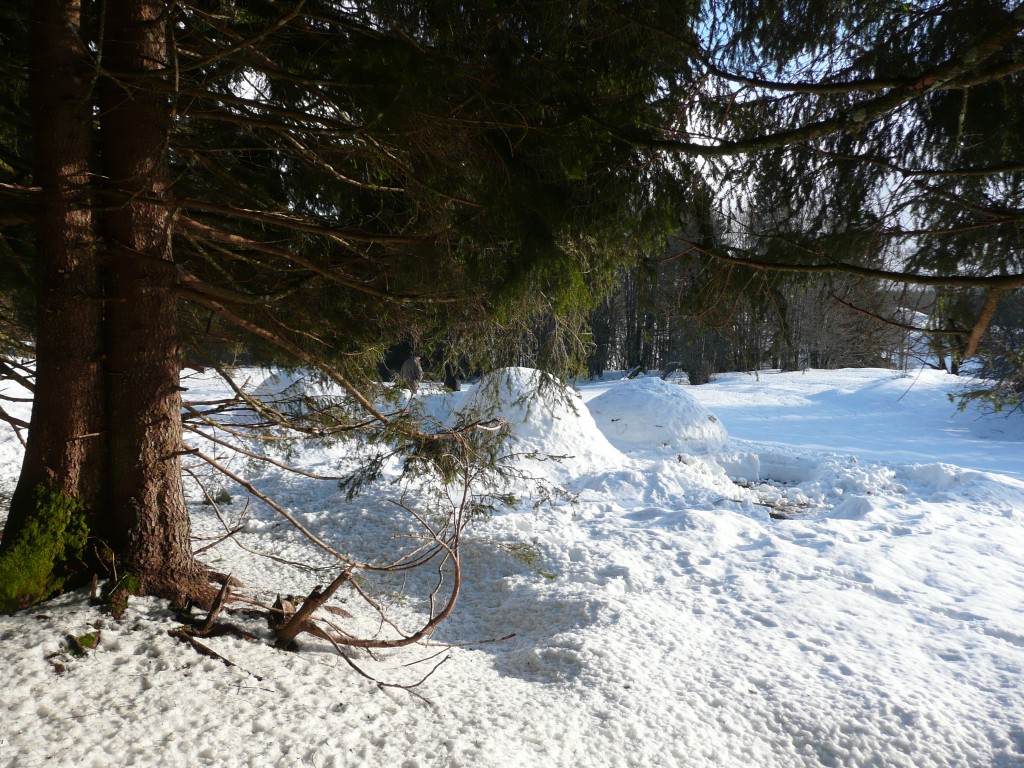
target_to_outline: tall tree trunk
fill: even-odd
[[[108,292],[106,349],[108,358],[107,387],[110,431],[108,477],[110,504],[104,536],[120,559],[121,572],[130,572],[140,583],[132,588],[180,602],[210,597],[204,572],[191,553],[189,518],[182,488],[180,459],[183,446],[179,377],[181,359],[174,268],[170,242],[171,212],[163,201],[168,190],[167,145],[172,119],[168,85],[168,4],[162,0],[108,0],[103,54],[106,71],[114,74],[102,81],[100,94],[103,167],[109,190],[103,230],[107,243],[106,287]]]
[[[101,335],[102,307],[91,196],[92,118],[92,67],[80,35],[81,9],[79,0],[35,0],[31,18],[30,106],[33,125],[35,179],[41,190],[35,262],[37,292],[36,387],[27,448],[4,532],[2,548],[9,551],[36,510],[36,490],[44,484],[63,494],[81,499],[91,511],[103,507],[103,400],[101,392]]]

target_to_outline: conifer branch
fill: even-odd
[[[695,244],[691,244],[696,251],[716,261],[768,273],[819,274],[839,273],[902,284],[938,287],[965,288],[981,288],[1001,291],[1024,287],[1024,274],[979,276],[965,275],[924,275],[898,271],[879,269],[846,262],[821,262],[809,264],[764,261],[745,256],[733,256],[721,250]]]

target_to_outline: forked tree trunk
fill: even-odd
[[[91,511],[102,508],[104,424],[101,382],[101,331],[102,309],[94,217],[91,207],[92,110],[91,105],[91,65],[79,33],[81,14],[80,0],[37,0],[32,7],[30,105],[33,128],[36,183],[41,187],[35,260],[37,287],[37,372],[33,411],[23,466],[4,531],[3,548],[10,549],[35,511],[35,491],[44,483],[65,495],[79,497]]]
[[[181,481],[182,432],[179,375],[181,358],[175,285],[176,273],[171,254],[171,210],[164,204],[168,183],[166,151],[172,121],[168,70],[167,3],[162,0],[107,0],[103,62],[111,76],[102,80],[100,94],[103,169],[108,184],[103,231],[107,242],[106,289],[107,408],[110,427],[108,470],[109,507],[104,536],[120,559],[119,567],[137,577],[141,591],[180,603],[189,600],[207,601],[212,596],[203,570],[193,556],[190,541],[190,524]]]
[[[181,482],[180,357],[174,266],[170,247],[170,214],[163,202],[167,186],[166,154],[172,117],[167,83],[167,3],[163,0],[108,0],[104,16],[103,64],[108,76],[100,82],[102,157],[93,169],[95,126],[92,96],[94,68],[80,36],[80,0],[36,0],[33,11],[31,95],[37,183],[42,187],[36,259],[38,287],[37,379],[30,433],[23,467],[4,532],[2,547],[10,551],[37,511],[35,493],[40,484],[85,502],[93,550],[103,554],[93,565],[104,565],[123,578],[122,588],[169,598],[176,603],[209,601],[213,594],[190,548],[190,525]],[[98,215],[91,183],[95,172],[106,179]],[[101,218],[105,245],[102,264],[98,258],[97,217]],[[46,594],[25,595],[36,601]]]

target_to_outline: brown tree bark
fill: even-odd
[[[99,81],[101,156],[96,160],[93,84],[97,69],[80,35],[81,0],[35,0],[32,20],[31,105],[33,122],[36,180],[42,190],[36,261],[38,285],[37,381],[30,433],[22,471],[0,545],[10,551],[37,510],[35,492],[42,483],[85,502],[95,566],[123,577],[118,589],[167,597],[177,604],[211,601],[214,593],[191,550],[189,518],[181,480],[182,431],[179,388],[180,352],[175,272],[170,243],[171,213],[162,202],[168,183],[166,156],[172,117],[168,88],[167,0],[110,0],[106,3],[102,58],[105,75]],[[93,178],[104,178],[102,189],[93,189]]]
[[[31,19],[30,106],[33,125],[35,181],[41,187],[36,250],[37,304],[37,376],[31,424],[22,469],[4,532],[2,546],[9,549],[35,510],[35,488],[45,483],[65,494],[81,498],[92,511],[102,507],[104,424],[101,388],[101,287],[96,255],[96,230],[92,207],[92,140],[91,63],[79,33],[81,16],[80,0],[35,0]]]
[[[109,75],[100,83],[100,101],[103,166],[106,183],[103,231],[106,241],[106,291],[107,412],[110,431],[108,469],[109,505],[101,533],[119,560],[117,567],[139,579],[138,590],[182,603],[189,600],[207,602],[214,596],[191,549],[189,518],[182,487],[180,458],[183,447],[179,377],[181,358],[176,293],[176,272],[171,253],[171,210],[161,202],[169,188],[166,155],[172,116],[168,88],[168,4],[163,0],[107,0],[103,60]]]

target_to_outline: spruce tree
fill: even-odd
[[[431,443],[449,438],[378,410],[367,390],[380,351],[396,342],[457,345],[458,353],[507,360],[544,317],[583,318],[623,263],[657,252],[666,234],[684,235],[694,213],[724,223],[716,239],[690,243],[729,278],[711,296],[749,284],[753,272],[838,273],[987,292],[964,352],[970,354],[1003,292],[1024,285],[1019,266],[1022,167],[1020,62],[1024,7],[983,1],[960,4],[752,2],[635,3],[507,0],[492,3],[170,0],[19,0],[8,12],[27,38],[5,37],[0,68],[14,77],[1,86],[0,154],[5,302],[34,305],[35,403],[25,462],[0,545],[3,558],[43,514],[38,499],[61,499],[82,512],[94,545],[82,565],[57,549],[53,570],[131,574],[116,589],[203,602],[213,598],[204,571],[192,555],[179,469],[183,444],[178,371],[186,357],[216,360],[223,345],[241,345],[263,359],[317,368],[347,392],[360,411],[338,429],[377,429],[429,457]],[[563,343],[535,343],[552,361],[570,358]],[[15,604],[44,597],[26,593]]]

